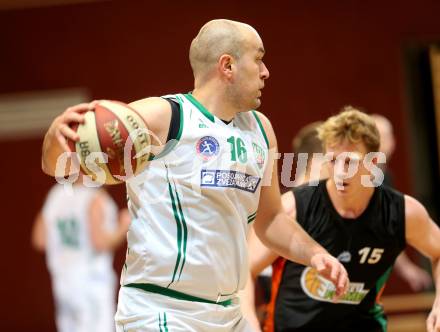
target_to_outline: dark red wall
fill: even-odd
[[[272,75],[264,91],[262,111],[269,115],[277,133],[281,152],[288,152],[291,138],[299,128],[309,122],[325,118],[347,104],[362,107],[371,112],[384,114],[394,122],[399,145],[391,164],[398,189],[411,192],[410,178],[405,89],[402,47],[409,42],[424,40],[440,40],[440,1],[280,1],[276,2],[240,1],[225,1],[213,2],[192,0],[172,2],[122,1],[17,11],[0,11],[0,93],[73,87],[87,87],[94,98],[110,98],[128,102],[142,97],[191,90],[192,76],[187,58],[190,41],[203,23],[210,19],[225,17],[250,23],[260,32],[267,50],[266,63]],[[2,299],[0,305],[2,331],[53,331],[52,304],[49,281],[42,256],[33,252],[29,245],[31,223],[52,181],[40,171],[41,139],[0,142],[1,160],[0,167],[3,231],[0,243]],[[111,189],[119,204],[123,203],[123,187]],[[120,251],[116,265],[119,270],[123,255]]]

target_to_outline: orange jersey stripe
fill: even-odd
[[[267,306],[267,314],[263,330],[266,332],[274,332],[274,321],[275,305],[285,266],[286,261],[287,260],[279,256],[272,265],[273,269],[272,279],[271,296],[270,302]]]

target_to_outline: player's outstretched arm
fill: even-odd
[[[432,221],[423,205],[415,199],[406,195],[405,198],[405,215],[406,239],[408,243],[430,259],[432,263],[433,278],[436,286],[436,295],[432,310],[429,315],[427,321],[427,328],[428,332],[440,332],[440,294],[439,290],[440,286],[440,266],[439,262],[440,256],[440,228]]]
[[[306,265],[314,267],[322,275],[333,282],[336,287],[336,293],[337,297],[341,296],[345,291],[348,286],[348,276],[346,271],[342,264],[315,241],[302,229],[300,225],[283,210],[282,206],[278,180],[276,160],[269,160],[261,191],[259,206],[256,220],[254,226],[256,234],[264,244],[280,255],[290,260]],[[271,152],[270,155],[274,156],[277,151],[276,137],[268,119],[261,114],[259,114],[269,140]]]
[[[242,311],[245,318],[254,329],[256,331],[261,331],[255,308],[255,281],[258,276],[265,268],[273,263],[279,255],[274,252],[262,244],[262,243],[256,235],[252,227],[249,232],[248,237],[248,246],[250,270],[246,286],[240,293]]]
[[[42,151],[42,169],[47,175],[55,176],[55,172],[58,158],[65,152],[71,152],[68,143],[69,139],[76,142],[80,139],[77,133],[71,128],[72,124],[84,123],[84,114],[88,111],[93,111],[97,101],[80,104],[68,108],[59,116],[55,118],[45,135]],[[141,116],[145,122],[150,133],[152,145],[156,146],[156,150],[160,151],[167,138],[171,116],[171,108],[169,102],[160,97],[153,97],[136,101],[130,104]],[[70,165],[70,159],[68,159],[64,174],[58,174],[66,176],[69,175],[69,171],[73,169]]]

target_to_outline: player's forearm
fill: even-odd
[[[126,238],[127,230],[123,227],[119,227],[115,232],[109,233],[104,233],[99,242],[95,244],[95,249],[99,251],[107,251],[116,249],[125,239]]]
[[[315,254],[328,252],[322,247],[307,234],[296,221],[290,218],[284,213],[279,213],[273,218],[271,222],[259,225],[255,224],[255,231],[262,242],[271,249],[280,255],[292,261],[305,265],[311,265],[311,259]]]
[[[59,145],[54,133],[53,128],[50,128],[46,134],[44,138],[42,150],[42,169],[47,175],[55,176],[56,165],[58,158],[63,152],[63,148]]]
[[[435,284],[436,294],[436,299],[434,305],[435,305],[440,307],[440,262],[440,258],[437,258],[432,260],[432,271],[433,279]]]
[[[242,313],[245,318],[255,331],[260,331],[260,327],[255,308],[255,284],[250,272],[248,278],[245,288],[239,294],[240,298],[240,302]]]
[[[432,259],[431,264],[432,262],[432,276],[434,280],[435,286],[435,298],[434,303],[432,306],[433,310],[440,310],[440,262],[439,264],[440,259],[438,258],[434,258],[436,259]]]

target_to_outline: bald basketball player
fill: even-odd
[[[277,144],[275,134],[267,117],[253,110],[260,106],[262,91],[270,73],[262,60],[266,50],[256,30],[247,24],[226,20],[213,20],[204,25],[191,43],[189,56],[194,75],[194,90],[188,94],[176,94],[139,100],[131,104],[141,115],[150,130],[156,153],[145,172],[149,180],[134,188],[136,178],[127,183],[128,205],[133,219],[128,234],[128,249],[125,267],[122,274],[116,321],[117,331],[243,331],[250,330],[242,316],[236,293],[245,285],[248,270],[246,237],[249,225],[254,222],[255,230],[261,241],[278,253],[289,259],[314,268],[336,285],[336,297],[343,295],[348,282],[346,269],[321,246],[311,239],[294,220],[283,211],[278,184],[277,168],[269,152],[276,152]],[[44,172],[54,176],[57,159],[64,151],[68,151],[67,138],[78,142],[79,136],[69,128],[69,124],[84,121],[83,113],[94,107],[94,103],[78,105],[68,109],[52,123],[44,139],[42,163]]]
[[[280,258],[277,254],[263,248],[259,240],[250,234],[249,249],[252,254],[251,274],[256,275],[266,265],[274,262],[272,297],[264,331],[282,331],[313,332],[324,331],[347,332],[353,331],[373,332],[386,331],[386,317],[378,301],[395,260],[407,243],[432,259],[434,280],[440,287],[440,229],[430,218],[425,208],[415,199],[382,185],[373,187],[375,174],[372,166],[377,167],[378,159],[373,158],[370,164],[363,163],[368,154],[379,150],[380,140],[379,133],[373,119],[369,116],[351,107],[346,107],[341,113],[328,119],[318,130],[325,152],[332,154],[328,167],[329,178],[319,182],[317,186],[304,185],[294,190],[292,200],[285,200],[285,210],[317,241],[342,262],[348,271],[351,282],[347,293],[337,304],[332,301],[333,287],[328,281],[317,275],[313,268]],[[438,294],[427,322],[428,332],[440,331],[440,298]],[[251,301],[245,299],[246,314],[257,330]],[[358,161],[359,165],[351,175],[347,176],[350,166]]]

